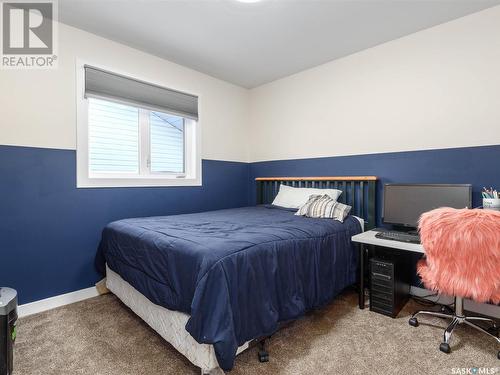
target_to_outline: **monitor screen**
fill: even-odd
[[[384,184],[383,211],[383,222],[393,224],[416,228],[418,224],[418,220],[421,214],[430,210],[441,207],[463,208],[467,207],[471,208],[472,193],[472,189],[471,185],[461,184],[440,185],[424,184]]]

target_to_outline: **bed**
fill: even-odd
[[[279,327],[281,323],[299,318],[307,311],[326,305],[345,288],[355,283],[357,275],[357,252],[350,238],[364,229],[373,228],[375,213],[375,177],[321,177],[315,178],[257,178],[257,206],[182,215],[127,219],[111,223],[104,229],[97,257],[98,266],[107,272],[107,287],[129,307],[205,374],[215,374],[232,368],[236,354],[246,349],[251,341],[272,335]],[[353,206],[352,214],[341,223],[335,220],[306,218],[294,215],[294,211],[270,205],[281,183],[297,187],[338,188],[344,192],[338,200]]]

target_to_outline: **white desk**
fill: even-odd
[[[364,282],[364,265],[365,245],[369,245],[397,250],[398,251],[406,251],[424,254],[424,247],[420,244],[410,243],[376,238],[375,236],[379,231],[371,230],[356,235],[351,238],[352,241],[360,244],[359,270],[360,274],[359,287],[359,308],[362,309],[365,307]]]
[[[375,236],[379,231],[370,230],[370,231],[363,232],[354,236],[350,239],[354,242],[371,245],[408,251],[420,253],[424,253],[424,247],[420,244],[410,243],[392,240],[389,240],[377,238]]]

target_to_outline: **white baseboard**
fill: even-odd
[[[474,312],[496,318],[500,320],[500,306],[484,303],[477,303],[473,301],[469,300],[464,300],[464,308],[469,311]],[[419,287],[412,286],[410,290],[410,294],[415,296],[420,297],[428,296],[433,294],[433,292]],[[453,297],[445,295],[441,295],[439,296],[429,297],[428,300],[435,302],[439,299],[439,303],[444,304],[449,304],[453,303]]]
[[[60,295],[18,306],[18,311],[19,317],[22,317],[38,313],[62,306],[81,301],[90,298],[98,296],[99,294],[95,286],[88,288]],[[464,304],[465,309],[470,311],[475,312],[500,319],[500,306],[478,303],[465,299]],[[432,295],[432,292],[423,288],[412,286],[410,292],[411,295],[422,297]],[[453,298],[442,294],[439,299],[439,303],[448,304],[453,303]],[[436,301],[439,298],[436,296],[428,299],[432,301]]]
[[[100,295],[95,287],[88,288],[72,292],[56,296],[18,306],[18,313],[19,317],[22,317],[38,313],[58,307],[66,305],[94,297]]]

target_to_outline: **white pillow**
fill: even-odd
[[[304,205],[308,200],[311,195],[322,195],[326,194],[336,201],[342,193],[342,191],[335,189],[302,188],[297,188],[281,184],[279,191],[272,204],[278,206],[286,208],[292,208],[297,209]]]

